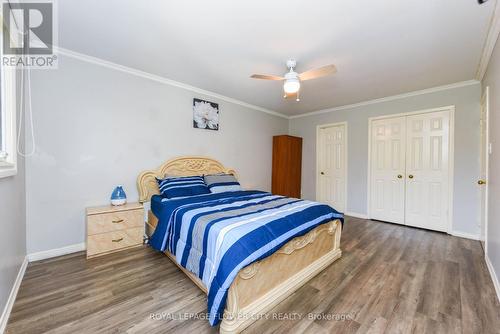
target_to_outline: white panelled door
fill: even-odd
[[[448,227],[450,155],[450,112],[446,110],[391,118],[384,118],[371,121],[370,195],[370,218],[385,221],[440,231],[447,231]]]
[[[344,124],[318,128],[318,153],[317,200],[330,205],[337,210],[341,212],[345,212],[346,200],[346,195],[345,191],[346,187],[346,125]]]
[[[481,101],[480,126],[480,143],[479,155],[480,159],[479,169],[480,175],[477,181],[480,193],[480,210],[479,223],[481,226],[481,241],[483,244],[483,249],[487,249],[488,219],[488,178],[489,170],[488,168],[490,151],[488,121],[490,107],[489,102],[490,88],[486,85]]]
[[[489,131],[488,127],[489,107],[489,87],[486,87],[481,100],[480,119],[480,175],[478,180],[478,184],[480,192],[480,239],[483,244],[483,249],[486,249],[487,245],[486,237],[487,233],[488,187],[487,181],[489,170],[488,172],[489,156]]]
[[[407,225],[446,232],[448,221],[448,191],[449,155],[449,111],[431,113],[408,116],[406,129],[407,133],[406,196],[406,216],[405,221]]]
[[[405,182],[404,178],[405,170],[405,119],[401,117],[377,120],[372,122],[371,137],[371,150],[372,154],[371,169],[371,183],[370,187],[371,205],[371,218],[396,223],[404,224],[404,200]]]

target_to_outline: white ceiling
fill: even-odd
[[[494,6],[494,0],[480,6],[476,0],[302,0],[258,0],[246,1],[224,0],[175,1],[87,0],[65,0],[58,2],[59,20],[59,43],[61,47],[148,72],[289,115],[293,115],[467,80],[474,79]],[[334,62],[339,72],[333,76],[302,83],[301,102],[282,100],[282,83],[249,79],[250,74],[257,73],[282,75],[286,70],[284,63],[290,56],[298,60],[298,72]]]

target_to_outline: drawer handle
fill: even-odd
[[[123,239],[123,237],[116,239],[112,239],[112,242],[121,242]]]
[[[119,219],[117,220],[113,220],[112,223],[116,224],[117,223],[121,223],[125,220],[123,219]]]

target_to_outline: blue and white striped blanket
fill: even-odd
[[[222,318],[227,296],[227,292],[238,271],[251,263],[269,256],[293,238],[303,235],[316,227],[333,219],[343,219],[343,215],[327,205],[315,202],[273,195],[269,193],[257,191],[237,191],[195,196],[178,199],[166,199],[153,195],[151,206],[153,212],[159,219],[158,225],[150,241],[151,246],[160,251],[168,250],[174,255],[178,263],[198,276],[208,289],[208,301],[209,321],[211,325],[216,325]]]

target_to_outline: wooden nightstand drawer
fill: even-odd
[[[144,229],[144,209],[142,204],[138,203],[129,203],[119,206],[113,206],[109,205],[97,207],[91,207],[86,209],[87,223],[87,258],[102,255],[136,246],[143,245]]]
[[[99,214],[91,215],[87,216],[87,232],[88,236],[97,234],[129,229],[132,228],[144,226],[144,211],[142,210],[133,210]]]
[[[138,227],[125,230],[111,232],[92,235],[87,236],[87,257],[90,257],[103,254],[130,247],[140,245],[143,243],[143,239],[144,227]]]

